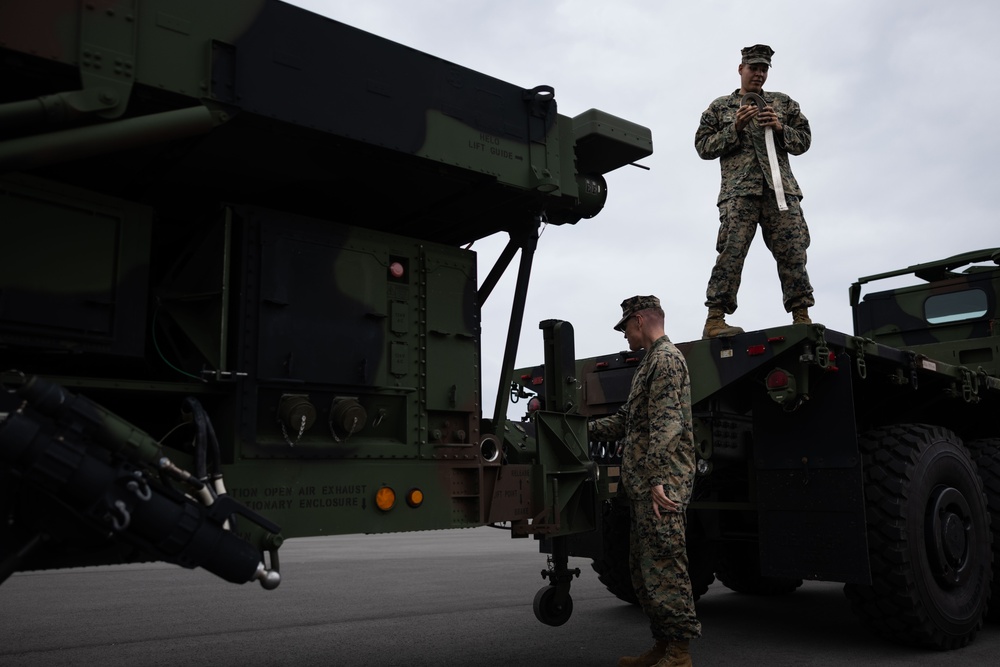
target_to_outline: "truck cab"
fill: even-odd
[[[990,248],[958,255],[945,259],[861,278],[851,286],[850,295],[855,334],[888,346],[918,351],[955,365],[983,367],[988,373],[997,373],[1000,314],[997,299],[1000,289],[1000,248]],[[863,286],[882,280],[910,275],[926,282],[920,284],[861,295]]]

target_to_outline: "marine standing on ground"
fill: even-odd
[[[695,456],[689,376],[685,358],[664,333],[664,313],[656,296],[634,296],[622,302],[622,318],[613,328],[624,333],[632,351],[647,350],[635,372],[627,402],[613,415],[590,422],[592,439],[607,441],[624,440],[621,485],[631,504],[630,563],[632,582],[641,605],[649,619],[655,646],[641,656],[620,658],[619,667],[680,667],[691,664],[688,640],[699,637],[702,629],[695,612],[685,541],[686,511],[692,493],[695,475]]]
[[[720,226],[717,242],[718,256],[708,284],[705,303],[709,310],[703,333],[704,338],[742,333],[742,328],[727,325],[723,317],[737,310],[737,296],[744,262],[757,227],[761,227],[764,242],[776,260],[785,310],[793,314],[793,323],[809,323],[808,308],[814,305],[813,291],[806,270],[806,251],[810,241],[808,229],[800,207],[801,191],[789,165],[789,155],[799,155],[807,151],[811,143],[810,125],[797,103],[786,94],[763,90],[774,52],[769,46],[759,44],[742,49],[739,69],[741,88],[729,95],[717,98],[702,115],[695,139],[695,147],[700,157],[707,160],[720,158],[721,186],[718,202]],[[765,128],[771,128],[788,211],[779,211],[765,143]],[[761,96],[766,104],[763,110],[741,102],[749,92]]]

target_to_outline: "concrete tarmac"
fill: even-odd
[[[652,645],[643,613],[608,594],[585,559],[570,559],[583,573],[573,584],[574,614],[563,627],[541,625],[533,616],[532,599],[545,581],[539,576],[546,562],[533,540],[512,540],[506,531],[486,527],[468,530],[290,540],[281,549],[282,584],[275,591],[229,584],[203,571],[161,564],[89,568],[16,574],[0,587],[0,664],[5,667],[68,666],[134,667],[204,665],[212,667],[391,665],[505,667],[535,665],[614,666],[619,655],[639,653]],[[853,616],[839,584],[808,582],[792,595],[760,598],[733,593],[716,583],[697,604],[704,636],[691,645],[695,665],[837,666],[992,665],[1000,663],[1000,626],[988,625],[968,648],[948,652],[921,651],[888,643],[870,634]]]

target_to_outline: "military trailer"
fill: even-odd
[[[556,420],[537,442],[506,421],[507,400],[539,229],[594,217],[608,198],[606,174],[652,154],[650,130],[593,108],[572,117],[559,114],[552,86],[519,87],[275,0],[58,0],[36,3],[0,1],[0,498],[0,582],[18,571],[156,560],[208,569],[228,581],[279,585],[279,548],[285,539],[305,536],[497,526],[555,544],[534,610],[548,624],[564,623],[571,611],[566,535],[595,530],[598,518],[596,465],[587,454],[583,419]],[[505,350],[481,350],[481,309],[511,262],[520,256]],[[496,405],[482,405],[482,355],[503,356]],[[472,242],[501,233],[510,241],[483,277]]]
[[[690,370],[697,463],[696,485],[688,512],[688,554],[696,599],[715,579],[736,592],[763,595],[791,593],[806,580],[842,582],[854,612],[871,628],[890,639],[919,646],[950,650],[968,644],[989,616],[1000,619],[994,563],[1000,544],[1000,295],[1000,250],[996,247],[859,279],[850,289],[855,334],[839,333],[818,324],[801,324],[679,344]],[[517,390],[533,410],[566,411],[590,418],[613,413],[627,398],[632,377],[643,353],[623,352],[573,362],[571,335],[552,344],[551,363],[518,371]],[[628,505],[616,496],[622,444],[590,441],[589,454],[600,467],[601,531],[570,537],[570,554],[591,557],[603,583],[622,600],[635,601],[628,574]],[[915,285],[860,295],[867,284],[890,278],[920,280]],[[568,324],[546,323],[552,331]]]

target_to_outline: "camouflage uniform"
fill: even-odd
[[[685,359],[665,334],[655,341],[636,370],[627,402],[613,415],[590,422],[594,439],[608,441],[625,440],[621,478],[623,488],[630,501],[632,521],[630,565],[634,587],[643,609],[649,618],[654,639],[672,641],[699,637],[702,629],[695,613],[685,542],[686,508],[690,500],[695,476],[695,459],[689,377]],[[663,484],[667,496],[682,506],[679,512],[662,512],[658,520],[653,511],[651,487]]]
[[[744,261],[759,223],[766,245],[776,260],[786,311],[814,305],[813,292],[806,270],[806,253],[809,243],[808,229],[799,204],[802,194],[790,167],[788,155],[800,155],[811,145],[811,132],[808,120],[801,112],[798,103],[783,93],[761,91],[761,95],[777,114],[784,129],[773,134],[788,210],[781,213],[777,206],[765,144],[764,130],[753,121],[737,133],[734,122],[742,98],[738,90],[729,95],[717,98],[702,115],[695,139],[695,147],[700,157],[707,160],[720,158],[722,179],[718,203],[720,214],[720,229],[716,247],[719,254],[710,278],[706,296],[706,306],[732,313],[737,309],[737,297]]]

